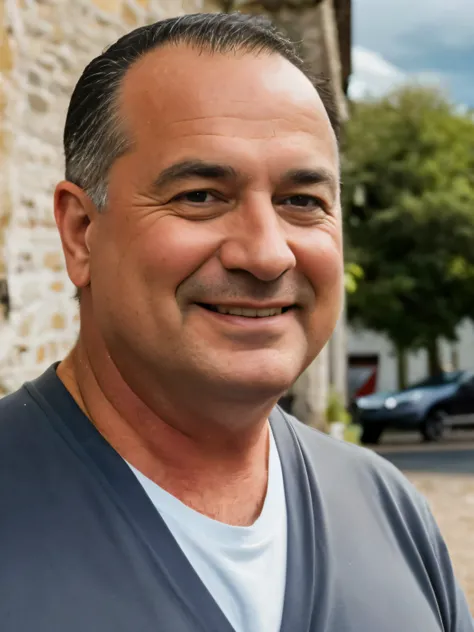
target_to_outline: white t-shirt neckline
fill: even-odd
[[[252,541],[257,542],[270,538],[275,527],[272,508],[279,493],[278,476],[278,471],[281,467],[277,449],[273,434],[270,429],[269,436],[268,482],[264,503],[260,514],[252,525],[244,526],[231,525],[214,519],[193,509],[159,486],[127,462],[149,496],[152,495],[155,506],[159,501],[159,510],[164,519],[167,515],[175,520],[185,521],[192,519],[194,525],[202,530],[202,534],[211,539],[215,538],[224,543],[227,539],[233,545],[238,538],[242,543]]]
[[[273,434],[270,428],[270,441],[267,490],[261,513],[251,526],[234,526],[215,520],[189,507],[150,480],[129,464],[132,470],[190,563],[229,621],[236,632],[279,632],[281,623],[286,584],[287,546],[287,516],[284,483],[279,454]]]

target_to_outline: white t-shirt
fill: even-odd
[[[284,485],[279,455],[273,436],[270,431],[269,473],[267,493],[261,514],[254,524],[248,527],[232,526],[212,519],[188,507],[131,466],[132,470],[164,520],[182,550],[236,632],[279,632],[281,623],[286,581],[287,541],[287,518]]]

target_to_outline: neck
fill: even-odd
[[[58,367],[58,375],[83,411],[103,436],[122,457],[149,478],[190,507],[215,519],[231,524],[242,525],[251,524],[259,515],[265,498],[268,475],[268,449],[269,441],[268,418],[273,402],[256,412],[254,406],[247,412],[251,423],[242,424],[241,417],[246,411],[241,408],[233,413],[239,417],[232,423],[220,424],[219,411],[223,407],[212,402],[200,407],[206,414],[197,416],[172,405],[164,406],[161,413],[138,397],[123,379],[107,352],[96,343],[89,347],[81,337],[73,351]]]

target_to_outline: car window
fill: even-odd
[[[467,372],[464,372],[460,380],[460,384],[471,383],[469,382],[474,382],[474,373],[470,371],[465,371]]]
[[[441,373],[435,376],[430,377],[414,384],[409,387],[410,390],[425,387],[440,386],[453,383],[459,381],[462,375],[464,375],[464,371],[454,371],[452,372],[447,372]]]
[[[460,383],[464,389],[468,389],[474,391],[474,375],[472,374],[468,374],[467,376],[460,381]]]

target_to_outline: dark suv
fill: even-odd
[[[455,371],[443,373],[415,384],[404,390],[390,393],[378,393],[355,400],[352,411],[356,422],[362,426],[361,442],[365,444],[378,442],[383,432],[387,429],[418,430],[426,441],[436,441],[441,438],[446,427],[470,426],[474,428],[474,371]]]

